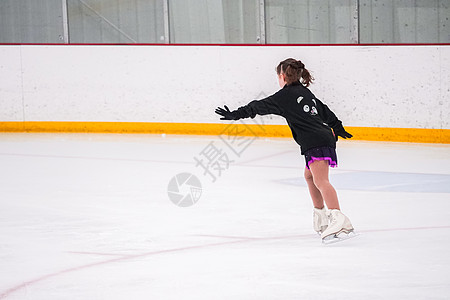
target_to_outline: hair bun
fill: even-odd
[[[314,79],[311,75],[309,71],[305,67],[301,60],[297,60],[293,58],[289,58],[280,62],[276,68],[277,75],[284,74],[285,76],[285,80],[288,85],[299,81],[306,87],[310,85]]]

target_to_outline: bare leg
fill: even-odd
[[[336,191],[329,181],[329,168],[328,161],[322,160],[324,161],[317,161],[313,162],[310,166],[310,171],[312,175],[314,184],[317,189],[320,193],[328,208],[329,209],[336,209],[340,210],[339,202]],[[313,200],[314,203],[314,197]]]
[[[314,183],[313,176],[311,172],[311,171],[306,168],[305,167],[304,176],[307,183],[311,198],[312,198],[313,204],[315,208],[322,209],[324,206],[324,201],[321,193]]]

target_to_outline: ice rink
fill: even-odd
[[[0,141],[0,299],[297,299],[450,299],[450,145],[338,141],[339,168],[331,170],[331,181],[337,189],[342,210],[351,220],[359,235],[352,239],[331,245],[323,245],[312,227],[312,204],[303,178],[304,160],[292,139],[272,139],[246,137],[95,134],[51,134],[1,133]],[[182,173],[192,174],[202,185],[181,184]]]

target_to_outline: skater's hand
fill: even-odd
[[[220,115],[223,117],[219,119],[222,120],[238,120],[239,118],[236,111],[230,111],[228,107],[225,104],[224,108],[226,109],[224,109],[220,107],[216,108],[215,113]]]
[[[353,136],[353,135],[347,132],[341,124],[338,126],[337,126],[334,128],[333,129],[335,135],[336,141],[338,140],[338,136],[339,136],[345,139],[354,137]]]

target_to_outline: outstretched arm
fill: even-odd
[[[275,95],[261,100],[255,100],[251,102],[247,105],[239,108],[237,110],[231,111],[229,109],[225,104],[224,108],[218,107],[214,112],[222,116],[221,120],[237,120],[250,117],[253,118],[257,115],[262,115],[273,114],[282,115],[281,109],[274,98]]]
[[[216,108],[215,113],[220,115],[223,117],[219,119],[221,120],[238,120],[239,118],[237,112],[238,111],[233,111],[232,113],[226,105],[223,107],[226,109],[224,109],[220,107]]]

